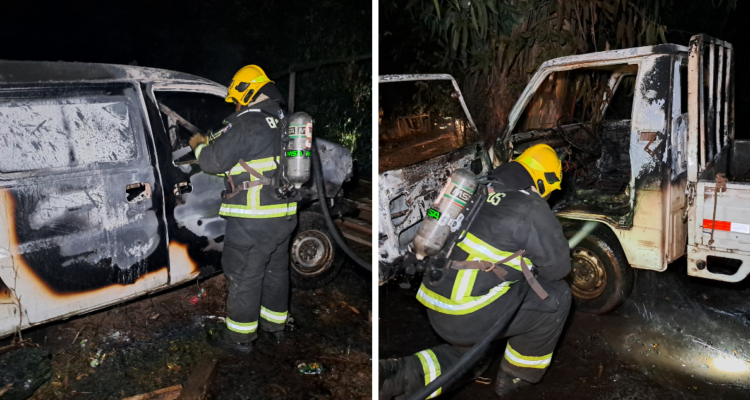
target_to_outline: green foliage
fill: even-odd
[[[445,48],[443,61],[446,66],[456,62],[470,74],[479,72],[486,75],[494,68],[500,68],[504,71],[517,67],[524,71],[533,70],[541,61],[559,56],[613,48],[620,48],[654,44],[665,41],[666,26],[660,24],[653,18],[658,17],[659,0],[445,0],[412,0],[406,7],[418,11],[419,18],[430,30]]]
[[[371,53],[371,35],[372,9],[348,0],[321,0],[312,2],[304,0],[290,0],[283,2],[250,2],[246,0],[232,0],[232,18],[248,22],[232,26],[234,37],[261,50],[266,59],[239,59],[233,69],[252,62],[262,66],[276,83],[282,93],[289,96],[289,75],[285,73],[292,65],[345,58]],[[308,112],[314,118],[314,135],[342,145],[352,150],[359,175],[371,180],[372,94],[372,64],[369,59],[353,62],[332,64],[296,73],[295,111]]]
[[[372,94],[371,79],[371,61],[335,65],[297,74],[296,110],[310,113],[314,119],[314,135],[342,145],[351,151],[359,169],[360,176],[370,180],[372,155],[371,112],[371,98]]]
[[[406,6],[441,45],[440,64],[446,70],[458,70],[466,97],[486,139],[499,134],[506,122],[510,109],[533,73],[544,61],[558,57],[595,51],[651,45],[666,42],[667,27],[659,22],[659,10],[666,5],[671,6],[673,0],[410,0]],[[736,6],[736,0],[728,0],[728,7]],[[714,5],[718,7],[722,0],[714,0]]]

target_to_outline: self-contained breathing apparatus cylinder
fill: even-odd
[[[304,112],[296,112],[290,117],[287,130],[282,141],[283,147],[282,161],[284,165],[285,179],[297,189],[310,179],[312,135],[312,117],[308,114]]]
[[[457,169],[452,173],[427,214],[413,242],[416,257],[420,260],[438,253],[444,245],[450,233],[460,229],[463,218],[463,211],[475,192],[478,184],[477,178],[471,171],[464,169]]]

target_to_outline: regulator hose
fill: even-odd
[[[340,235],[336,227],[331,218],[327,205],[324,186],[322,178],[323,176],[317,144],[317,141],[314,137],[315,145],[312,146],[313,153],[312,165],[313,163],[314,180],[322,213],[330,234],[341,249],[356,263],[367,270],[371,271],[371,264],[364,261],[351,250],[346,244],[344,240]]]
[[[479,357],[484,354],[491,343],[515,316],[524,301],[518,301],[511,313],[506,313],[504,317],[497,320],[487,332],[485,336],[466,353],[461,357],[457,363],[452,366],[420,391],[409,397],[409,400],[423,400],[431,396],[437,390],[442,387],[448,387],[452,379],[459,376],[476,363]],[[520,299],[524,299],[529,289],[529,284],[525,283],[517,286],[520,292]]]

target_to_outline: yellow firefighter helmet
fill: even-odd
[[[543,144],[539,144],[526,149],[518,158],[512,161],[520,163],[528,171],[532,178],[539,193],[543,196],[545,196],[555,190],[560,189],[562,174],[562,165],[555,151],[549,145]]]
[[[253,99],[261,88],[267,83],[272,82],[261,68],[256,65],[249,65],[240,69],[234,76],[232,81],[229,86],[226,102],[236,102],[244,106],[248,105]]]

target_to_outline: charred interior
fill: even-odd
[[[558,152],[563,164],[563,175],[562,190],[553,194],[550,200],[555,211],[574,210],[619,217],[631,213],[631,171],[630,152],[631,118],[637,69],[636,65],[616,65],[597,68],[585,68],[551,73],[540,86],[530,101],[512,133],[513,152],[514,158],[533,145],[542,143],[550,145]]]

